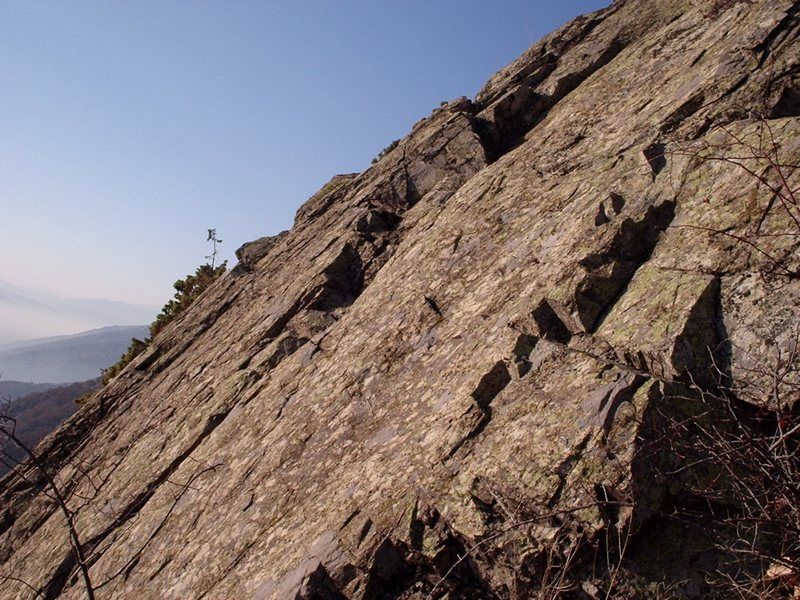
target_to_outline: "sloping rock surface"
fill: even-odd
[[[536,544],[552,538],[552,522],[529,532],[514,563],[505,563],[490,543],[459,562],[469,548],[512,523],[551,511],[563,511],[587,538],[610,524],[599,498],[624,499],[627,513],[612,518],[644,526],[674,487],[652,478],[643,452],[648,416],[670,405],[670,382],[703,375],[717,358],[731,374],[767,359],[772,347],[791,344],[798,313],[800,259],[788,212],[769,209],[770,191],[739,166],[671,150],[723,145],[731,134],[758,146],[766,122],[786,163],[800,159],[798,3],[786,0],[732,2],[622,0],[553,32],[492,78],[472,102],[464,97],[435,110],[382,159],[361,174],[338,176],[300,208],[291,231],[242,247],[240,266],[220,279],[139,358],[36,451],[64,490],[98,598],[441,598],[511,598],[537,570]],[[1,598],[84,597],[64,521],[36,467],[3,480],[0,548]],[[671,568],[684,580],[700,558],[689,549]],[[800,172],[787,174],[796,189]]]

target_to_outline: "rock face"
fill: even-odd
[[[97,598],[442,598],[522,598],[543,592],[548,574],[548,544],[560,544],[565,531],[589,544],[611,528],[632,531],[626,574],[617,580],[616,596],[668,588],[686,596],[705,594],[699,570],[714,567],[710,551],[658,516],[681,495],[681,481],[658,476],[654,419],[677,404],[676,385],[706,381],[710,366],[737,378],[793,343],[800,299],[798,241],[790,207],[781,207],[768,186],[778,185],[761,166],[719,159],[734,138],[761,149],[767,126],[782,164],[800,163],[798,1],[731,2],[622,0],[555,31],[491,79],[473,102],[463,97],[434,111],[381,160],[361,174],[336,177],[300,209],[291,231],[243,247],[240,267],[220,279],[141,356],[36,451],[63,490]],[[81,598],[86,592],[64,522],[38,469],[31,465],[25,475],[3,479],[0,550],[2,598]],[[603,598],[612,570],[593,579],[588,566],[554,591]],[[798,188],[800,169],[786,169],[787,189]],[[574,564],[591,564],[576,542]]]

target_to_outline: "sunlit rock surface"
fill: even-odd
[[[798,2],[731,2],[623,0],[552,33],[491,79],[473,101],[463,98],[436,109],[390,152],[362,174],[336,177],[301,208],[291,231],[242,248],[241,265],[222,278],[110,385],[38,449],[69,498],[98,598],[427,598],[441,598],[507,598],[534,584],[538,549],[553,536],[553,524],[542,520],[515,538],[497,537],[459,563],[467,548],[524,519],[561,510],[588,540],[610,524],[601,499],[624,500],[624,509],[612,517],[642,532],[628,550],[637,588],[666,577],[691,581],[682,594],[703,594],[691,577],[706,555],[674,532],[654,517],[666,496],[680,494],[679,484],[651,477],[648,419],[671,403],[670,382],[704,375],[717,356],[732,373],[766,360],[775,343],[788,345],[798,319],[797,236],[776,235],[792,226],[786,212],[766,209],[771,193],[738,165],[700,159],[690,151],[737,136],[757,145],[766,121],[786,162],[800,159]],[[5,478],[0,519],[0,573],[23,580],[47,597],[84,597],[62,515],[48,499],[42,477],[31,467],[31,483]],[[15,579],[0,582],[2,598],[33,598],[35,592]],[[497,558],[516,543],[516,563]],[[593,597],[589,582],[575,594]]]

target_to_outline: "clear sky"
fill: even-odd
[[[462,0],[214,1],[41,1],[3,0],[0,11],[0,279],[66,296],[107,298],[160,305],[172,294],[171,283],[196,267],[207,255],[206,228],[216,227],[227,259],[242,242],[290,228],[296,208],[334,174],[362,171],[385,145],[404,134],[443,100],[476,93],[487,78],[545,34],[577,15],[606,6],[610,0]]]

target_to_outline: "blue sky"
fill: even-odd
[[[492,73],[512,60],[543,35],[575,16],[608,5],[607,1],[584,0],[536,1],[262,1],[151,1],[39,2],[6,0],[0,4],[0,144],[0,279],[66,296],[105,298],[160,305],[172,294],[172,282],[195,268],[207,255],[206,228],[216,227],[227,259],[242,242],[290,228],[296,208],[334,174],[361,171],[380,150],[444,100],[475,93]]]

